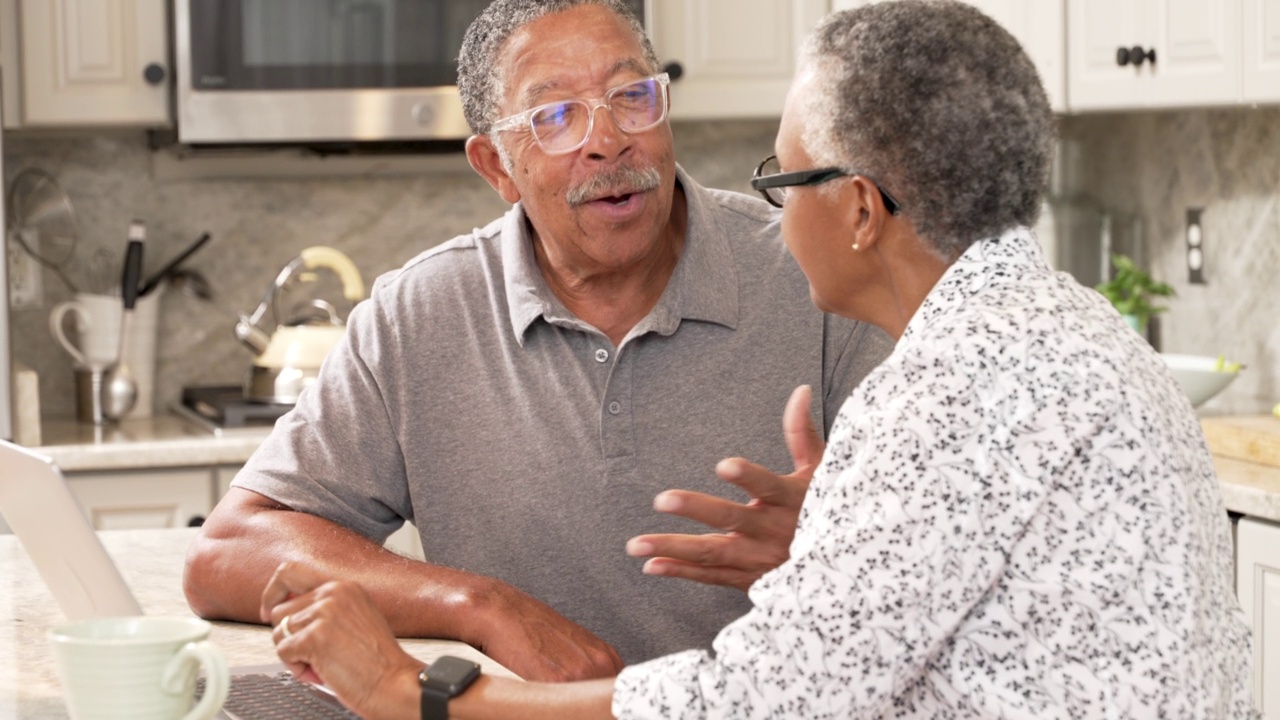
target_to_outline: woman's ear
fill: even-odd
[[[883,226],[890,214],[883,204],[878,187],[870,180],[862,176],[853,176],[846,185],[842,204],[844,215],[842,219],[850,234],[850,242],[854,250],[863,251],[872,249],[880,238]]]
[[[520,200],[521,195],[503,165],[500,153],[491,138],[486,135],[473,135],[467,141],[465,147],[467,159],[474,170],[486,180],[505,201],[514,204]]]

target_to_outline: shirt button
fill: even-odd
[[[595,360],[599,363],[605,363],[609,358],[609,352],[605,349],[602,348],[595,351]]]
[[[615,401],[609,404],[608,409],[609,413],[615,415],[619,414],[621,410],[621,406],[619,402]]]

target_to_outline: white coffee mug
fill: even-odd
[[[116,361],[120,350],[120,322],[123,310],[123,302],[120,296],[77,292],[73,300],[63,302],[54,307],[49,318],[51,333],[80,369],[105,368]],[[160,290],[137,299],[125,349],[125,360],[137,385],[138,397],[134,407],[125,417],[150,417],[152,413],[156,352],[156,339]],[[67,315],[74,319],[73,328],[78,342],[73,342],[67,332]]]
[[[230,685],[227,664],[219,649],[207,640],[212,626],[197,618],[121,617],[95,619],[71,623],[52,629],[49,634],[68,709],[73,720],[210,720],[222,709]],[[205,689],[199,703],[195,703],[195,683],[199,669],[204,671]]]

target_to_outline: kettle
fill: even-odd
[[[364,283],[356,266],[346,255],[331,247],[315,246],[305,249],[285,266],[268,287],[261,303],[250,316],[241,315],[235,326],[235,336],[256,355],[244,382],[244,397],[251,402],[289,404],[295,403],[302,391],[315,380],[321,364],[328,353],[341,339],[345,330],[345,323],[338,315],[332,304],[318,297],[296,309],[286,318],[280,307],[282,291],[299,281],[314,281],[316,269],[326,268],[335,273],[341,282],[343,297],[354,303],[364,298]],[[264,330],[261,324],[269,309],[277,326],[271,331]]]

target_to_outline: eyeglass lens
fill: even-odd
[[[773,187],[760,189],[776,207],[780,207],[784,204],[787,194],[788,187]],[[771,157],[764,162],[760,167],[758,174],[760,177],[777,174],[781,172],[781,167],[779,162],[776,157]]]
[[[662,84],[658,79],[650,78],[611,89],[601,103],[607,108],[615,123],[626,133],[639,132],[653,127],[664,119],[666,106]],[[541,107],[531,115],[531,124],[536,140],[548,151],[571,149],[578,146],[585,140],[591,124],[593,113],[598,104],[593,105],[581,100],[571,100]]]

